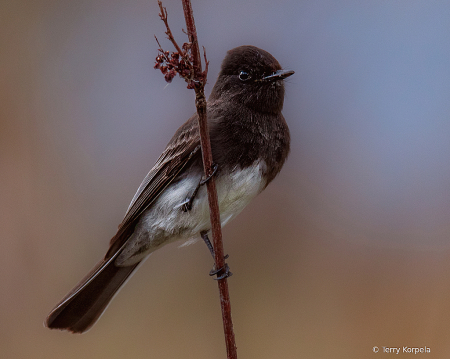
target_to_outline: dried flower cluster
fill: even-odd
[[[164,76],[166,81],[170,83],[177,73],[188,83],[187,89],[192,89],[199,85],[205,86],[208,68],[208,62],[204,51],[205,67],[205,71],[201,72],[201,63],[198,69],[194,66],[195,61],[192,52],[192,43],[184,43],[181,48],[179,46],[175,40],[168,23],[166,8],[162,6],[161,1],[158,1],[160,12],[159,16],[166,26],[166,31],[165,33],[176,49],[174,52],[164,51],[155,35],[155,38],[159,46],[158,50],[159,54],[156,58],[155,69],[160,69]]]
[[[184,43],[181,49],[181,54],[177,51],[171,53],[163,50],[158,41],[159,49],[158,48],[159,53],[155,60],[156,62],[154,66],[155,69],[160,69],[164,76],[166,81],[170,83],[177,73],[178,73],[180,77],[184,78],[188,84],[188,89],[194,88],[195,81],[199,81],[194,79],[193,60],[192,55],[190,51],[190,44]]]

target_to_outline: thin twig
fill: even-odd
[[[199,125],[201,137],[201,142],[205,175],[208,176],[213,173],[213,161],[207,121],[206,102],[204,91],[204,86],[206,83],[206,75],[208,64],[205,53],[206,68],[204,78],[200,86],[195,86],[197,111],[199,118]],[[208,197],[210,210],[210,216],[212,231],[216,268],[224,268],[225,266],[220,217],[217,194],[214,178],[213,176],[211,180],[207,182]],[[228,359],[237,359],[237,353],[231,315],[231,310],[227,278],[218,279],[223,322]],[[193,63],[196,74],[195,78],[203,77],[199,48],[192,7],[190,0],[182,0],[187,29],[188,37],[191,44],[191,50],[194,63]]]
[[[186,24],[188,39],[191,45],[191,51],[193,59],[194,68],[196,75],[201,75],[201,61],[196,30],[192,7],[190,0],[182,0],[182,2]]]
[[[161,19],[164,23],[166,27],[166,31],[165,33],[168,37],[168,38],[172,43],[176,49],[181,55],[182,51],[175,40],[173,36],[168,23],[167,10],[166,8],[162,6],[162,2],[158,0],[158,4],[160,9],[160,13],[159,15]]]
[[[209,64],[206,57],[206,52],[204,48],[205,71],[202,71],[200,54],[192,7],[190,0],[182,0],[189,42],[180,48],[174,39],[167,20],[167,11],[159,0],[160,16],[166,27],[166,34],[175,47],[177,51],[169,56],[169,52],[163,50],[158,42],[160,55],[156,59],[155,68],[159,68],[165,76],[166,80],[170,83],[176,72],[188,82],[188,88],[194,88],[196,95],[196,103],[205,176],[211,179],[206,182],[209,202],[211,227],[215,257],[215,269],[226,268],[222,239],[220,216],[217,193],[215,184],[212,154],[207,119],[207,104],[204,92]],[[226,346],[228,359],[237,359],[237,353],[231,315],[230,299],[226,275],[218,281]],[[182,60],[177,59],[181,56]]]
[[[202,73],[203,78],[204,76],[204,85],[206,85],[206,80],[209,67],[209,61],[207,59],[206,54],[206,50],[204,46],[202,46],[203,50],[205,66],[205,70]],[[200,69],[201,71],[201,66]]]

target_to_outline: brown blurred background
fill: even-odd
[[[450,4],[425,1],[193,1],[200,42],[206,47],[210,63],[209,92],[227,49],[250,43],[271,52],[285,68],[297,71],[286,83],[285,116],[292,130],[292,152],[284,169],[276,181],[224,230],[225,247],[234,276],[229,281],[239,358],[361,358],[382,356],[372,352],[372,347],[430,347],[426,358],[450,357],[450,114]],[[177,128],[194,110],[193,94],[178,77],[168,87],[153,65],[157,50],[153,35],[165,38],[155,1],[16,0],[0,2],[0,226],[1,230],[0,273],[0,358],[225,358],[217,285],[207,274],[213,263],[203,243],[181,248],[173,243],[152,256],[118,295],[95,327],[83,336],[48,330],[42,324],[48,312],[101,258],[139,184]],[[184,41],[181,2],[166,0],[170,24],[180,42]]]

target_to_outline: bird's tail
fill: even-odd
[[[139,263],[126,267],[119,267],[114,264],[115,256],[100,261],[82,281],[51,311],[46,320],[45,324],[48,328],[66,330],[76,333],[81,333],[87,331],[96,322],[108,305],[111,300],[119,289],[136,268]]]

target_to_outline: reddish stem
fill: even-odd
[[[201,73],[201,61],[198,43],[197,33],[196,30],[192,7],[190,0],[182,0],[182,2],[186,24],[188,38],[191,45],[191,51],[193,58],[193,63],[196,79]],[[206,83],[206,79],[204,80],[203,87]]]
[[[213,174],[213,164],[211,147],[207,119],[206,99],[204,93],[204,86],[206,83],[206,70],[204,76],[202,73],[201,61],[199,48],[192,7],[190,0],[182,0],[187,29],[188,38],[191,44],[191,49],[193,60],[193,65],[195,72],[194,79],[201,80],[195,87],[198,118],[205,175],[207,178]],[[224,268],[225,264],[219,208],[214,176],[207,183],[207,187],[210,212],[211,228],[215,257],[216,268]],[[237,353],[231,315],[231,309],[227,278],[223,278],[218,280],[226,346],[228,359],[237,359]]]
[[[164,52],[157,39],[161,56],[157,56],[155,68],[160,68],[169,83],[177,71],[188,83],[188,88],[194,88],[196,95],[196,103],[204,169],[206,178],[208,178],[207,187],[213,245],[215,254],[215,269],[225,268],[225,264],[218,199],[214,177],[212,154],[207,119],[207,104],[204,92],[208,69],[208,63],[204,49],[205,71],[202,72],[201,60],[192,8],[190,0],[182,0],[187,29],[189,44],[184,44],[181,49],[176,42],[169,27],[166,10],[159,0],[160,16],[166,27],[166,34],[184,60],[190,71],[181,70],[177,59],[169,59],[169,52]],[[237,353],[231,315],[231,311],[227,277],[218,280],[226,346],[228,359],[237,359]],[[219,271],[218,276],[223,273]]]

